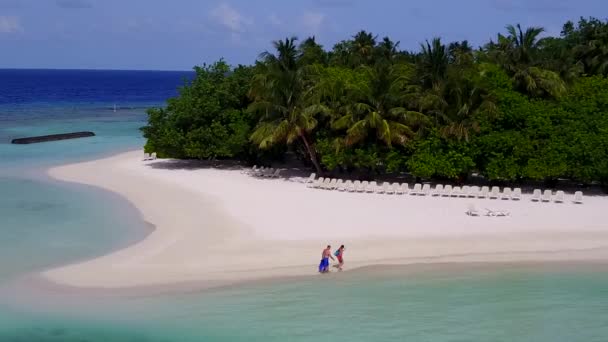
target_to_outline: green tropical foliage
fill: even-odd
[[[263,62],[258,73],[253,77],[250,94],[253,101],[247,111],[259,115],[259,121],[251,136],[251,140],[261,149],[265,149],[277,144],[291,144],[298,140],[302,142],[309,159],[318,171],[321,172],[321,167],[317,160],[316,151],[311,135],[317,126],[316,116],[325,109],[320,103],[315,102],[308,86],[310,79],[305,66],[299,66],[297,58],[298,52],[295,44],[296,38],[289,38],[282,41],[273,42],[277,55],[265,51],[261,56]]]
[[[181,88],[179,96],[168,101],[166,108],[148,110],[148,125],[142,129],[147,142],[145,149],[156,151],[161,156],[168,156],[182,158],[215,158],[243,156],[247,151],[252,122],[244,108],[250,101],[246,96],[253,73],[252,67],[241,66],[231,70],[227,63],[221,60],[216,63],[195,68],[196,76],[192,82],[188,83]]]
[[[195,68],[196,77],[181,88],[179,96],[168,101],[166,108],[150,109],[148,125],[143,128],[147,151],[155,151],[161,156],[184,158],[233,158],[255,162],[264,154],[268,163],[281,158],[283,153],[293,152],[318,173],[341,172],[364,174],[405,172],[417,177],[461,180],[475,173],[493,181],[552,180],[564,178],[586,183],[597,182],[608,183],[608,21],[581,18],[577,23],[566,22],[559,37],[546,36],[542,28],[510,25],[496,39],[476,49],[467,41],[443,43],[440,38],[425,40],[417,51],[401,51],[399,42],[363,30],[325,50],[313,36],[300,42],[294,37],[274,42],[274,51],[262,53],[254,65],[231,68],[223,61]]]
[[[538,37],[545,29],[538,27],[532,27],[528,28],[524,31],[518,23],[516,26],[508,25],[507,28],[508,35],[499,34],[497,43],[491,42],[488,46],[489,54],[490,58],[498,64],[502,66],[511,77],[516,89],[532,96],[542,97],[550,96],[556,98],[562,95],[565,91],[565,86],[564,82],[556,72],[542,68],[541,61],[538,57],[539,47],[540,46]]]

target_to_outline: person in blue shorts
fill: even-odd
[[[319,266],[319,272],[321,273],[325,273],[329,272],[329,257],[330,259],[335,260],[332,255],[331,251],[331,247],[329,244],[322,252],[322,257]]]

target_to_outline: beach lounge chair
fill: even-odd
[[[305,181],[306,185],[309,188],[315,188],[318,182],[318,180],[314,179],[313,178],[311,182],[310,179],[313,177],[311,177]],[[320,180],[322,178],[321,176]]]
[[[322,184],[321,183],[320,189],[328,190],[330,185],[331,179],[329,178],[325,178],[325,179]]]
[[[468,197],[468,196],[470,192],[470,186],[463,186],[460,194],[459,197],[464,197],[464,198]]]
[[[420,183],[416,183],[413,188],[411,192],[409,193],[412,195],[421,195],[422,189],[422,185]]]
[[[249,174],[247,175],[254,173],[257,169],[257,165],[254,165],[252,168],[248,169],[243,169],[241,173],[244,174]]]
[[[314,181],[310,187],[313,188],[320,188],[324,181],[324,177],[320,177],[315,182]]]
[[[328,189],[332,179],[330,178],[325,178],[325,179],[322,184],[321,183],[320,189],[326,190]]]
[[[468,209],[466,212],[467,215],[472,216],[478,216],[480,215],[478,210],[477,210],[473,204],[469,204]]]
[[[450,197],[453,190],[453,189],[452,185],[445,185],[444,190],[442,194],[443,197]]]
[[[492,199],[498,199],[500,196],[500,188],[497,186],[493,186],[489,194],[489,198]]]
[[[359,192],[361,188],[361,181],[357,180],[356,179],[353,183],[352,192]]]
[[[380,194],[381,194],[385,193],[385,189],[384,189],[383,185],[377,184],[376,185],[374,188],[374,192]]]
[[[328,186],[327,185],[327,190],[332,190],[336,189],[337,185],[337,179],[334,179],[332,178]]]
[[[480,188],[477,186],[471,186],[469,191],[468,196],[470,198],[474,198],[478,196],[480,191]]]
[[[332,179],[332,182],[330,184],[330,190],[336,190],[338,186],[339,180],[337,179]],[[342,181],[341,179],[340,181]]]
[[[268,176],[268,175],[273,173],[274,172],[274,168],[270,167],[272,168],[267,168],[262,171],[263,172],[258,173],[258,177],[260,177],[264,178]]]
[[[510,214],[508,211],[498,210],[491,210],[486,208],[486,216],[499,217],[510,216]]]
[[[369,186],[369,182],[367,181],[363,181],[362,180],[361,185],[358,192],[367,192]]]
[[[503,210],[495,210],[494,212],[496,216],[510,216],[510,212]]]
[[[344,189],[340,191],[349,192],[353,192],[353,182],[350,180],[346,180],[344,183],[343,188]]]
[[[552,198],[552,191],[548,189],[544,191],[541,199],[543,203],[544,202],[550,202]]]
[[[254,176],[258,176],[264,172],[265,171],[265,167],[263,166],[259,168],[257,168],[257,169],[253,171],[253,169],[249,174],[249,175]]]
[[[424,196],[428,196],[429,195],[431,191],[431,187],[430,184],[424,184],[422,187],[420,194],[420,195]]]
[[[379,194],[381,194],[385,193],[386,190],[383,185],[377,184],[375,188],[375,192]]]
[[[383,183],[384,193],[389,194],[395,194],[395,190],[394,186],[392,186],[389,182],[385,182]]]
[[[507,200],[511,199],[512,193],[512,192],[511,188],[507,187],[506,186],[503,190],[503,192],[501,198],[503,200]]]
[[[336,188],[334,188],[338,191],[345,191],[345,185],[343,180],[342,179],[338,179],[336,184]]]
[[[150,159],[150,153],[144,153],[143,161],[151,160]]]
[[[268,168],[260,168],[254,175],[254,176],[259,177],[263,177],[268,173],[270,169]]]
[[[157,154],[158,153],[154,152],[150,154],[150,159],[152,160],[156,160],[157,158]]]
[[[279,178],[281,170],[280,169],[276,169],[273,174],[272,172],[268,177],[271,178]]]
[[[316,177],[316,173],[311,173],[311,175],[309,177],[305,182],[306,183],[313,183]]]
[[[396,182],[392,184],[393,189],[394,193],[398,195],[402,195],[403,194],[403,190],[400,185],[400,184]]]
[[[577,191],[574,193],[574,197],[573,202],[577,204],[582,204],[583,202],[583,195],[582,191]]]
[[[348,192],[356,192],[355,183],[354,181],[349,180],[347,181],[348,185],[348,186],[346,190]]]
[[[409,192],[409,184],[407,183],[402,183],[401,185],[401,189],[403,194],[408,194]]]
[[[460,187],[459,186],[455,186],[457,187],[454,187],[451,193],[451,197],[459,197],[461,195],[462,191]]]
[[[534,189],[532,194],[531,201],[538,202],[541,200],[541,190],[539,189]]]
[[[376,191],[377,187],[377,183],[374,181],[372,181],[368,183],[366,191],[368,193],[374,193]]]
[[[441,196],[444,190],[444,188],[442,184],[437,184],[434,189],[431,195],[434,196]]]
[[[269,168],[271,169],[267,169],[267,170],[263,175],[264,178],[271,178],[274,173],[275,173],[275,169],[273,168]]]
[[[477,197],[480,198],[487,198],[489,194],[489,187],[487,186],[482,186],[482,187]]]
[[[511,198],[513,200],[521,200],[522,194],[521,188],[515,188],[513,191]]]
[[[565,196],[564,191],[560,190],[558,191],[557,191],[555,196],[553,200],[556,203],[562,203],[564,202],[564,198]]]

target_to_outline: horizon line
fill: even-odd
[[[195,72],[191,69],[187,70],[181,69],[130,69],[110,68],[106,69],[102,68],[34,68],[36,67],[30,68],[10,68],[0,67],[0,70],[31,70],[62,71],[145,71],[168,72]]]

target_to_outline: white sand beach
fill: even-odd
[[[133,151],[103,159],[58,167],[48,170],[51,176],[61,180],[92,185],[121,194],[136,206],[144,219],[156,227],[154,232],[137,244],[95,259],[46,271],[43,276],[56,283],[75,287],[114,288],[172,284],[191,281],[219,284],[278,276],[315,275],[322,249],[329,243],[333,249],[341,244],[346,244],[345,269],[378,264],[405,264],[434,262],[579,260],[608,259],[608,196],[586,196],[582,205],[572,204],[568,194],[565,203],[532,203],[526,193],[522,201],[354,193],[309,189],[297,179],[256,179],[237,170],[193,167],[189,164],[168,160],[142,161],[142,151]],[[511,217],[472,217],[464,214],[471,203],[481,210],[486,208],[510,211]]]

